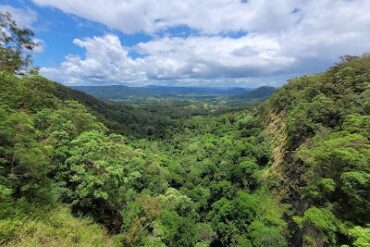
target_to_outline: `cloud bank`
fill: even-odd
[[[112,34],[96,37],[79,37],[72,42],[85,50],[85,55],[81,57],[72,54],[67,56],[64,62],[57,67],[40,69],[42,73],[52,79],[69,84],[117,84],[121,83],[134,85],[150,83],[169,85],[177,83],[231,85],[255,85],[261,84],[279,85],[292,75],[309,73],[325,69],[341,56],[346,54],[357,55],[370,51],[370,0],[315,0],[309,1],[277,0],[273,1],[251,0],[246,1],[234,0],[177,0],[171,1],[159,0],[155,1],[147,0],[124,1],[114,0],[97,0],[93,3],[82,0],[32,0],[39,6],[56,8],[66,13],[106,25],[109,29],[121,31],[126,34],[145,33],[153,38],[146,42],[140,42],[130,47],[125,47],[117,36]],[[186,27],[193,34],[178,36],[172,30],[179,27]]]

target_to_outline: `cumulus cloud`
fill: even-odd
[[[120,41],[117,36],[111,35],[106,35],[102,37],[95,37],[83,39],[75,39],[72,43],[83,48],[86,50],[86,54],[84,58],[74,55],[68,55],[63,63],[57,68],[41,68],[41,72],[51,78],[68,83],[73,84],[87,82],[98,82],[102,80],[107,81],[129,80],[132,76],[136,76],[131,73],[131,69],[135,64],[133,60],[128,56],[128,52],[126,48],[122,46]]]
[[[224,37],[193,37],[187,38],[169,37],[138,44],[133,48],[124,47],[117,36],[110,34],[104,36],[81,39],[76,39],[72,42],[86,50],[85,57],[81,57],[73,55],[68,56],[59,68],[42,68],[40,72],[51,78],[71,84],[111,82],[133,83],[160,80],[184,80],[197,78],[199,79],[236,78],[274,74],[287,68],[296,60],[292,57],[287,57],[278,54],[280,48],[279,44],[274,38],[250,35],[235,39]],[[129,56],[130,50],[134,50],[141,55],[135,59]]]
[[[278,78],[282,80],[293,74],[308,73],[324,69],[329,66],[344,54],[358,55],[370,50],[370,0],[321,0],[305,1],[283,0],[270,1],[252,0],[247,1],[233,0],[206,0],[170,1],[160,0],[156,1],[142,0],[129,1],[107,0],[96,0],[93,4],[80,0],[33,0],[37,5],[53,7],[74,15],[104,24],[110,28],[129,34],[137,32],[143,32],[153,35],[153,40],[130,47],[123,46],[117,36],[109,34],[105,36],[75,39],[73,43],[87,50],[84,57],[69,55],[59,68],[44,68],[40,71],[53,79],[72,84],[127,83],[143,83],[156,81],[160,83],[173,83],[179,81],[191,83],[203,83],[240,84],[244,83],[255,84],[259,81],[265,84],[274,84]],[[198,32],[196,36],[181,37],[172,36],[170,29],[183,25]],[[129,56],[133,50],[139,57]]]
[[[216,33],[232,31],[252,31],[256,29],[275,30],[287,28],[298,18],[289,14],[295,6],[294,0],[267,1],[253,0],[249,1],[231,0],[189,0],[185,1],[179,0],[175,1],[159,0],[154,1],[146,0],[125,1],[115,0],[97,0],[92,3],[88,1],[80,0],[33,0],[33,2],[41,6],[48,6],[57,8],[67,13],[73,14],[90,20],[102,23],[108,26],[122,31],[126,33],[140,32],[153,33],[160,30],[181,25],[185,25],[198,30],[204,33]],[[275,19],[274,23],[270,23],[264,19],[267,15]]]

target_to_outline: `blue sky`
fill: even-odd
[[[131,46],[136,44],[141,41],[150,40],[149,36],[142,33],[131,35],[126,35],[119,31],[110,29],[102,24],[78,17],[67,14],[57,9],[40,7],[31,1],[5,0],[0,0],[1,5],[14,7],[23,10],[34,12],[37,16],[34,21],[28,22],[32,27],[36,34],[36,37],[43,40],[43,52],[38,52],[33,55],[35,64],[42,67],[56,66],[62,62],[68,54],[76,54],[83,56],[84,53],[83,49],[73,44],[73,40],[78,37],[100,36],[109,33],[119,36],[125,46]]]
[[[93,1],[77,0],[0,0],[0,11],[9,11],[20,24],[32,27],[42,45],[33,55],[35,64],[40,67],[40,73],[51,79],[67,85],[95,85],[122,84],[136,86],[152,84],[163,85],[238,86],[253,87],[263,85],[281,86],[289,77],[321,71],[329,67],[343,55],[359,55],[370,51],[370,0],[314,0],[310,1],[282,0],[271,1],[255,0],[244,1],[236,0],[175,0],[171,1],[163,0],[97,0]]]

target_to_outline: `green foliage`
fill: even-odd
[[[257,180],[256,176],[255,175],[256,171],[260,168],[258,166],[255,162],[248,160],[246,160],[242,162],[233,166],[230,173],[231,180],[233,183],[238,185],[238,187],[245,188],[256,188]]]
[[[193,203],[191,199],[185,195],[183,195],[177,190],[173,188],[169,188],[166,192],[162,198],[163,207],[177,212],[179,215],[184,217],[187,216],[191,215],[193,213],[194,207]]]
[[[300,230],[291,222],[292,245],[300,245],[303,238],[311,245],[320,245],[324,243],[330,246],[335,246],[352,243],[353,239],[345,236],[343,230],[339,227],[344,225],[364,227],[370,222],[369,213],[370,209],[369,174],[370,154],[369,137],[370,123],[368,107],[370,98],[369,84],[370,78],[370,55],[365,55],[361,57],[347,57],[324,73],[301,77],[293,80],[275,93],[272,97],[260,110],[263,121],[282,130],[282,136],[278,137],[285,142],[279,157],[280,161],[279,174],[281,178],[281,186],[285,191],[282,196],[284,201],[290,204],[292,210],[285,212],[290,222],[295,214],[302,224]],[[280,122],[273,122],[272,116],[280,116]],[[325,219],[329,225],[325,225],[320,219]]]
[[[236,244],[238,247],[238,241],[240,241],[240,236],[246,235],[252,245],[249,246],[284,246],[287,245],[279,227],[283,227],[283,223],[279,219],[279,215],[275,215],[269,214],[277,209],[269,208],[267,213],[264,208],[259,205],[260,201],[264,201],[265,197],[258,195],[251,195],[241,191],[239,191],[235,199],[231,200],[225,199],[223,198],[212,205],[212,210],[208,215],[214,229],[217,233],[223,245]]]
[[[203,97],[192,99],[181,95],[177,96],[172,96],[175,98],[151,98],[146,97],[140,100],[136,98],[119,101],[106,101],[100,100],[82,92],[57,84],[56,96],[61,99],[77,101],[88,108],[102,122],[113,132],[122,134],[128,137],[138,138],[161,139],[171,138],[173,132],[184,119],[189,119],[194,116],[215,115],[235,109],[244,108],[256,103],[238,99],[226,99],[218,97],[213,98]],[[100,87],[99,90],[95,96],[100,97],[102,92]],[[117,90],[111,91],[109,95],[117,94]],[[131,90],[133,89],[128,87],[124,89]],[[96,88],[91,88],[95,92]],[[152,93],[153,89],[148,92]],[[134,88],[141,90],[142,88]]]
[[[348,235],[349,233],[350,237],[354,239],[353,246],[358,247],[366,247],[370,246],[370,225],[367,225],[367,226],[363,228],[364,227],[357,226],[349,230]]]
[[[8,204],[0,203],[1,208],[0,213],[0,246],[19,247],[32,247],[36,246],[59,247],[67,247],[71,246],[82,247],[97,247],[103,246],[107,247],[120,246],[118,242],[108,236],[105,229],[101,226],[93,223],[92,219],[84,218],[77,218],[72,215],[67,206],[61,206],[52,210],[45,208],[36,208],[32,205],[22,202],[17,202]]]
[[[336,246],[336,241],[335,234],[338,229],[338,223],[335,217],[330,210],[324,208],[320,209],[315,207],[311,207],[305,212],[303,217],[295,217],[295,221],[302,227],[305,233],[305,237],[304,242],[308,245],[326,244],[330,246]]]
[[[180,246],[189,247],[194,246],[197,242],[199,238],[198,234],[197,229],[194,225],[193,221],[191,219],[182,217],[174,212],[168,211],[163,211],[160,216],[160,223],[161,225],[159,230],[160,232],[159,234],[163,240],[166,245],[170,247],[175,247]]]
[[[91,203],[95,200],[109,202],[109,204],[118,205],[122,204],[122,189],[126,175],[124,169],[125,161],[132,151],[125,146],[121,144],[122,141],[119,136],[115,136],[107,137],[102,133],[91,131],[93,132],[84,132],[71,142],[71,147],[70,156],[66,161],[67,171],[66,171],[74,196],[73,204],[83,207],[92,207]]]
[[[281,246],[282,247],[287,245],[287,243],[285,239],[281,234],[279,228],[275,226],[270,226],[263,223],[257,220],[256,220],[251,223],[251,224],[248,229],[250,238],[252,243],[253,243],[253,246],[273,246],[277,247]]]
[[[311,194],[305,197],[311,198],[322,204],[328,201],[337,205],[337,210],[345,219],[350,220],[356,223],[369,222],[368,214],[370,194],[367,189],[370,181],[369,175],[370,147],[366,138],[358,134],[337,133],[329,135],[324,142],[321,139],[313,140],[315,144],[311,144],[309,148],[305,147],[300,150],[300,156],[311,168],[306,172],[307,186],[304,190]]]

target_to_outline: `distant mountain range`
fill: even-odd
[[[109,86],[73,86],[72,88],[99,98],[114,100],[123,100],[133,98],[151,98],[149,97],[159,98],[194,97],[215,97],[219,96],[226,97],[236,97],[240,99],[245,99],[247,100],[264,98],[270,96],[275,90],[276,88],[265,86],[254,89],[235,87],[185,87],[163,86],[157,86],[153,85],[144,87],[130,87],[122,85],[111,85]]]

